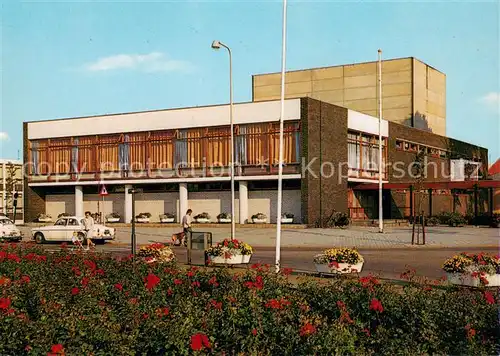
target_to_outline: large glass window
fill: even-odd
[[[197,168],[206,167],[228,166],[231,158],[230,141],[231,134],[229,125],[225,126],[146,132],[136,132],[120,134],[85,136],[30,141],[30,162],[33,166],[31,174],[61,174],[141,171],[155,169],[171,169],[176,165],[182,168],[192,167]],[[277,165],[279,157],[279,123],[255,123],[235,126],[234,143],[235,163],[244,166]],[[301,139],[299,122],[284,122],[284,160],[286,164],[300,163]]]
[[[121,171],[128,171],[129,169],[130,149],[129,144],[130,140],[130,136],[126,134],[127,135],[123,135],[122,140],[123,140],[119,145],[119,167]]]
[[[378,136],[363,133],[353,132],[348,132],[348,157],[349,177],[369,178],[378,178],[379,162],[379,151]],[[382,164],[384,165],[385,159],[385,145],[386,139],[382,141],[383,159]],[[385,166],[383,166],[383,170],[385,170]]]

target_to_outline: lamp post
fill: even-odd
[[[276,246],[275,257],[275,271],[277,274],[280,270],[281,264],[281,225],[282,203],[282,187],[283,165],[283,142],[284,120],[285,98],[285,79],[286,57],[286,30],[287,8],[287,0],[283,0],[282,46],[281,80],[281,89],[280,102],[281,106],[280,113],[280,127],[279,144],[278,181],[277,216]]]
[[[228,50],[229,56],[229,73],[230,101],[230,132],[231,130],[230,139],[230,146],[231,163],[230,161],[231,171],[230,175],[231,181],[231,239],[235,239],[235,209],[234,205],[235,197],[234,170],[234,139],[233,116],[233,91],[232,68],[232,52],[228,46],[219,41],[216,40],[212,42],[212,48],[217,50],[223,47]]]

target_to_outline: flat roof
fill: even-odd
[[[23,163],[21,160],[13,159],[0,159],[0,164],[5,164],[3,163],[7,164],[10,163],[20,165],[24,164]]]
[[[314,67],[301,69],[291,70],[287,70],[286,73],[297,72],[308,71],[339,67],[358,65],[364,64],[377,63],[376,59],[375,61],[356,62],[352,63],[341,64],[328,66]],[[397,61],[397,60],[412,59],[416,60],[444,75],[447,75],[441,71],[421,60],[415,57],[401,57],[398,58],[383,59],[382,62]],[[268,72],[270,73],[265,73],[253,74],[252,77],[259,76],[278,74],[282,72]]]
[[[53,121],[72,120],[76,119],[95,118],[104,118],[123,115],[138,114],[150,113],[161,112],[179,111],[183,110],[196,109],[211,108],[225,106],[229,106],[229,103],[223,103],[221,104],[216,104],[196,106],[181,107],[158,109],[144,110],[125,112],[106,113],[93,115],[79,116],[47,119],[35,120],[24,121],[23,123],[35,123]],[[273,100],[249,101],[233,103],[234,107],[235,106],[246,104],[256,104],[263,103],[267,102],[280,101],[279,99],[272,99]],[[286,98],[285,101],[296,100],[300,98]]]

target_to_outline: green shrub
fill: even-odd
[[[45,255],[45,250],[23,246],[0,245],[0,355],[41,354],[63,350],[68,355],[185,355],[204,353],[234,355],[351,355],[498,354],[500,343],[500,325],[497,317],[498,297],[484,289],[464,290],[455,287],[423,285],[409,277],[410,284],[402,286],[381,282],[371,276],[358,278],[340,277],[321,283],[308,279],[293,285],[285,274],[268,273],[268,267],[256,265],[249,269],[234,273],[229,269],[182,269],[174,263],[160,264],[135,262],[128,258],[114,258],[102,254],[59,252]]]
[[[465,217],[458,213],[442,212],[435,216],[436,217],[442,225],[455,226],[462,226],[467,224],[468,223]]]
[[[345,227],[349,225],[350,221],[349,216],[345,213],[340,212],[336,211],[333,211],[330,215],[324,218],[319,220],[316,224],[316,227],[332,228],[333,227]]]
[[[452,213],[448,221],[448,225],[452,227],[463,226],[467,224],[467,220],[461,215],[457,213]]]
[[[429,226],[436,226],[440,224],[440,220],[439,218],[435,216],[432,216],[425,220],[426,225]]]

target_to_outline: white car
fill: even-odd
[[[83,217],[69,216],[65,216],[57,219],[54,225],[45,226],[34,228],[31,231],[32,238],[39,244],[43,243],[46,241],[72,241],[72,239],[75,234],[81,238],[85,236]],[[99,224],[94,224],[93,230],[89,232],[91,239],[96,242],[110,240],[115,240],[115,230],[116,229]]]
[[[1,215],[0,216],[0,241],[21,241],[22,239],[22,233],[8,217]]]

